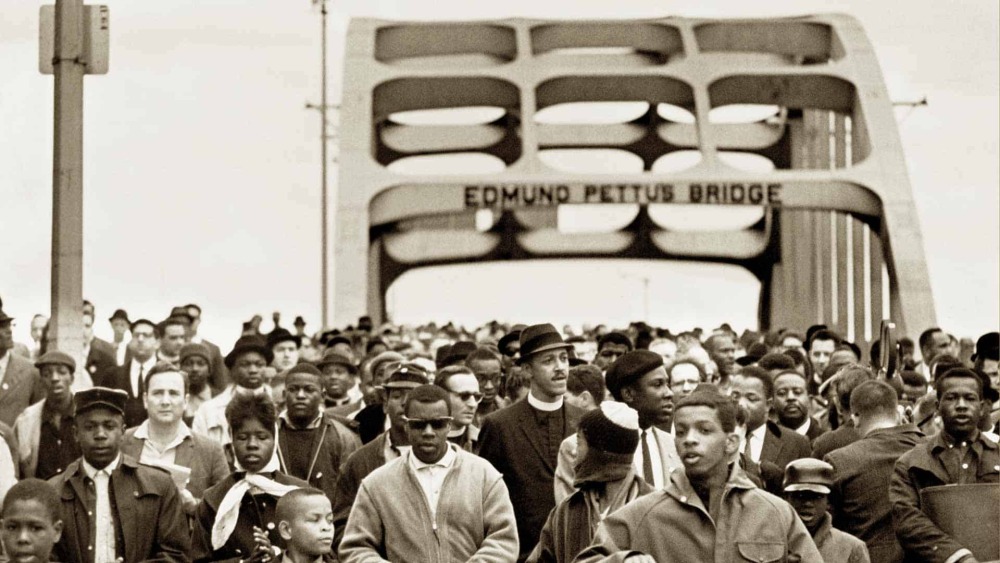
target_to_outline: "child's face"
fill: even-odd
[[[330,501],[327,497],[320,495],[314,495],[303,498],[295,517],[288,523],[290,535],[287,544],[303,555],[317,556],[331,553],[333,537],[333,514]]]
[[[34,562],[44,563],[48,561],[54,544],[58,542],[62,529],[62,521],[53,522],[52,516],[43,504],[33,499],[16,500],[5,511],[0,529],[0,534],[11,562],[23,563]]]

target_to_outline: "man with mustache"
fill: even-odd
[[[809,439],[810,444],[824,432],[819,422],[809,416],[810,399],[807,390],[807,381],[803,375],[793,369],[788,369],[780,372],[774,377],[773,394],[773,408],[781,425],[791,429]]]

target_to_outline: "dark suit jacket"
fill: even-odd
[[[805,435],[811,444],[820,436],[826,432],[826,431],[818,420],[814,418],[811,418],[811,422],[809,427],[807,430]]]
[[[546,430],[538,424],[535,411],[526,398],[485,417],[479,436],[480,456],[491,462],[497,470],[501,472],[510,494],[517,523],[520,552],[519,561],[524,561],[536,545],[549,512],[555,507],[554,483],[558,443],[552,452],[545,449],[543,435]],[[577,424],[584,411],[564,402],[563,410],[563,425],[560,441],[576,431]]]
[[[131,385],[130,371],[131,361],[121,366],[118,366],[109,372],[102,382],[104,386],[126,391],[129,395],[125,405],[125,424],[126,428],[131,428],[137,426],[147,419],[147,415],[142,396],[133,391]]]
[[[112,474],[110,486],[112,510],[115,519],[116,545],[118,556],[129,562],[148,561],[168,561],[187,562],[190,545],[188,522],[182,511],[178,492],[168,473],[163,470],[140,465],[134,458],[123,455],[118,466]],[[77,460],[68,466],[65,472],[49,480],[61,498],[61,514],[64,525],[62,536],[54,551],[58,561],[71,561],[79,563],[93,563],[92,536],[89,513],[94,508],[87,503],[89,481],[82,467],[82,460]]]
[[[101,339],[94,338],[91,343],[85,367],[88,373],[94,378],[99,378],[99,374],[105,374],[111,372],[117,367],[117,363],[115,349],[113,345]]]
[[[224,452],[220,444],[202,435],[193,433],[190,437],[184,440],[177,448],[174,464],[192,469],[186,489],[197,499],[201,499],[207,489],[224,479],[230,472]],[[135,437],[135,427],[126,431],[121,446],[122,453],[139,460],[145,441]]]
[[[386,463],[384,452],[387,437],[387,433],[383,433],[372,441],[364,445],[349,456],[343,466],[337,482],[335,500],[333,505],[334,523],[334,554],[338,551],[349,515],[362,480],[368,475]]]
[[[823,459],[834,466],[836,477],[829,496],[830,510],[835,528],[855,536],[867,544],[872,563],[899,563],[903,561],[903,551],[896,538],[893,526],[888,491],[895,464],[898,458],[924,440],[924,434],[912,424],[871,431],[866,437],[826,455]]]
[[[767,461],[773,463],[783,471],[790,461],[811,456],[811,448],[808,439],[791,429],[782,426],[772,421],[768,421],[763,445],[760,458],[761,462]]]
[[[0,422],[12,427],[18,415],[28,406],[35,403],[44,398],[45,393],[38,370],[31,361],[10,351],[8,366],[0,384]]]
[[[825,433],[816,439],[813,444],[811,457],[821,459],[830,452],[848,445],[860,439],[860,435],[849,418],[847,422],[836,429]]]

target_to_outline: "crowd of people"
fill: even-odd
[[[676,333],[637,321],[622,329],[489,323],[481,327],[375,325],[365,316],[352,326],[307,335],[301,317],[287,331],[276,314],[272,331],[262,333],[260,316],[246,323],[233,346],[223,348],[200,337],[201,306],[175,306],[163,320],[133,319],[122,309],[109,316],[114,341],[95,338],[95,305],[84,302],[84,353],[74,358],[49,342],[45,316],[31,319],[31,344],[14,343],[11,318],[0,309],[0,559],[92,563],[156,561],[529,562],[903,562],[968,563],[999,559],[1000,491],[998,332],[961,340],[934,326],[894,346],[896,370],[881,364],[881,341],[862,347],[826,326],[738,333],[729,326]]]

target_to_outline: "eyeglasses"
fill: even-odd
[[[443,417],[427,419],[413,419],[403,416],[403,420],[409,429],[415,431],[422,431],[429,425],[431,426],[432,430],[439,431],[449,427],[453,417]]]
[[[479,392],[450,392],[459,398],[463,402],[467,402],[470,398],[475,400],[476,404],[482,401],[484,395]]]

